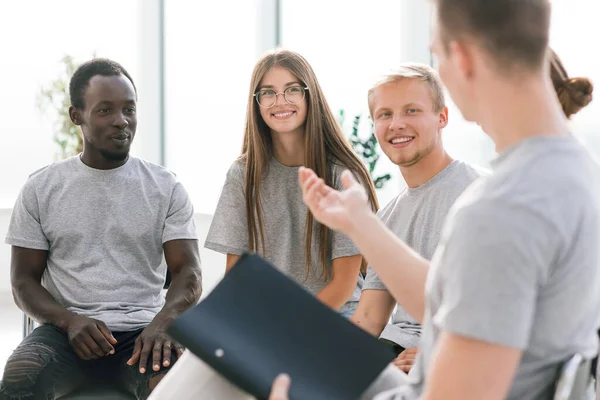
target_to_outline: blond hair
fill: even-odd
[[[443,110],[445,106],[445,100],[444,89],[438,73],[432,68],[424,64],[412,63],[405,63],[390,72],[384,75],[369,89],[368,94],[369,109],[372,117],[373,111],[371,99],[376,89],[383,85],[396,82],[407,79],[417,79],[427,84],[430,88],[434,105],[434,111],[439,112]]]
[[[243,144],[240,161],[246,165],[245,178],[245,200],[249,246],[250,252],[255,252],[262,245],[262,255],[265,256],[265,244],[261,200],[261,182],[273,151],[270,130],[262,118],[254,97],[265,74],[275,66],[284,68],[298,78],[302,85],[309,88],[306,94],[307,108],[307,115],[305,123],[305,143],[304,166],[310,168],[330,186],[334,185],[332,171],[333,164],[338,164],[351,171],[365,185],[370,203],[374,210],[379,209],[374,185],[364,164],[353,150],[341,129],[325,98],[314,72],[307,60],[299,54],[291,51],[279,49],[268,53],[258,61],[253,71],[249,90]],[[312,240],[318,243],[317,247],[322,267],[322,277],[325,281],[328,276],[328,246],[331,242],[330,231],[326,226],[318,223],[309,211],[306,219],[305,242],[306,276],[309,277],[312,254]],[[313,234],[313,226],[319,229]]]

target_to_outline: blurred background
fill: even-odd
[[[22,338],[22,315],[13,303],[9,277],[10,247],[3,243],[12,207],[21,187],[31,172],[77,151],[77,137],[65,121],[64,90],[71,69],[94,56],[111,58],[122,64],[131,74],[138,88],[138,128],[132,154],[163,165],[176,173],[189,192],[194,204],[199,234],[203,242],[228,168],[240,152],[251,72],[255,63],[265,51],[279,46],[302,53],[312,65],[333,111],[339,116],[344,131],[359,150],[361,141],[367,142],[371,132],[365,93],[379,74],[406,60],[433,64],[429,49],[430,6],[425,0],[225,0],[216,2],[184,0],[19,0],[0,2],[0,120],[2,124],[2,153],[0,160],[0,374],[9,355]],[[600,37],[600,25],[597,21],[600,4],[587,0],[553,0],[551,44],[562,59],[571,77],[585,76],[600,84],[600,55],[592,51]],[[494,156],[493,145],[477,126],[464,121],[456,108],[450,103],[450,122],[444,134],[447,149],[454,157],[485,167]],[[573,132],[600,157],[600,97],[572,120]],[[372,166],[372,177],[391,176],[378,191],[380,203],[386,204],[404,185],[398,170],[384,156]],[[202,249],[205,296],[221,277],[224,269],[224,256]]]

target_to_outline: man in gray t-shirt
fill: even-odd
[[[407,385],[405,376],[396,380],[403,386],[378,396],[377,400],[407,400],[444,398],[444,393],[451,391],[447,398],[537,400],[553,398],[556,382],[564,363],[577,353],[589,362],[598,352],[597,330],[600,323],[600,183],[600,166],[578,140],[570,135],[536,135],[520,141],[504,151],[493,161],[493,174],[475,181],[457,200],[449,213],[438,247],[430,263],[395,238],[368,209],[359,185],[347,179],[348,189],[341,193],[313,189],[317,181],[310,171],[300,171],[307,192],[328,194],[328,202],[315,196],[306,200],[316,218],[332,227],[348,233],[364,252],[397,299],[423,322],[423,331],[416,360]],[[582,364],[584,377],[591,378],[590,363]],[[425,297],[415,291],[424,288]],[[478,375],[477,368],[488,372]],[[475,370],[465,359],[476,365]]]
[[[416,394],[423,390],[426,371],[431,369],[436,344],[442,331],[454,332],[482,341],[525,350],[510,391],[510,399],[551,399],[554,382],[561,363],[577,352],[591,360],[598,352],[598,343],[596,334],[600,313],[600,260],[598,250],[600,239],[600,188],[598,181],[600,170],[583,147],[573,138],[535,137],[503,152],[493,163],[493,175],[477,182],[460,197],[451,212],[438,249],[433,259],[427,284],[428,306],[424,318],[424,331],[414,375],[413,389]]]
[[[140,400],[145,398],[181,353],[181,348],[167,338],[166,329],[172,320],[199,299],[201,289],[199,253],[192,205],[184,188],[167,169],[128,155],[136,129],[136,90],[131,78],[122,66],[110,60],[95,59],[82,65],[73,75],[70,87],[71,102],[70,115],[73,122],[82,128],[84,146],[81,154],[45,167],[30,176],[16,200],[6,240],[12,246],[11,281],[16,305],[42,325],[26,337],[8,360],[0,388],[0,398],[50,398],[59,397],[90,383],[115,382]],[[166,298],[163,291],[168,268],[172,279]]]
[[[548,47],[551,4],[547,1],[485,1],[437,0],[432,48],[438,59],[440,72],[465,117],[482,125],[494,142],[499,155],[493,163],[493,174],[472,184],[455,203],[444,226],[440,243],[430,263],[387,230],[368,208],[361,187],[347,174],[342,176],[347,190],[340,193],[324,187],[311,170],[300,170],[305,200],[317,220],[350,235],[401,305],[424,325],[417,360],[408,378],[411,383],[377,396],[377,400],[455,399],[466,400],[552,400],[564,363],[579,356],[588,361],[578,364],[583,391],[591,378],[589,361],[598,353],[597,332],[600,322],[600,165],[571,133],[548,73]],[[587,90],[578,94],[580,100],[592,94]]]
[[[388,228],[426,259],[431,259],[439,241],[443,225],[450,208],[461,193],[483,173],[468,164],[450,158],[444,150],[441,136],[447,117],[441,83],[436,72],[428,66],[415,64],[404,64],[378,82],[369,92],[369,104],[379,142],[386,155],[398,165],[409,186],[378,212],[378,216]],[[364,329],[392,346],[399,356],[393,363],[406,372],[410,370],[421,335],[421,325],[395,301],[373,268],[369,266],[358,307],[351,320]],[[394,138],[411,138],[408,146],[394,146]],[[411,154],[420,144],[426,151],[418,151],[416,156]],[[415,107],[419,104],[418,112],[407,112],[407,108]]]

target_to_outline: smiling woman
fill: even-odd
[[[293,51],[278,50],[268,53],[258,61],[252,74],[247,106],[242,153],[229,169],[204,247],[227,255],[226,272],[232,269],[241,255],[247,252],[258,253],[326,305],[346,317],[350,317],[356,308],[363,279],[361,272],[362,256],[348,237],[317,223],[304,205],[298,181],[300,166],[306,165],[317,171],[320,177],[334,187],[341,188],[341,173],[347,168],[364,184],[371,209],[378,209],[374,187],[367,170],[344,137],[330,109],[313,70],[305,58]],[[180,361],[178,369],[194,372],[184,375],[173,375],[165,381],[166,386],[158,389],[180,398],[189,398],[190,390],[180,391],[190,386],[189,378],[205,377],[205,370],[189,357]]]
[[[272,140],[276,143],[282,143],[284,146],[274,146],[273,150],[277,159],[282,160],[287,158],[294,165],[301,165],[304,161],[304,125],[307,115],[307,104],[304,100],[306,89],[290,71],[282,67],[275,66],[266,72],[259,86],[259,90],[254,95],[259,106],[260,115],[271,131]],[[295,138],[292,143],[291,138]]]
[[[247,109],[247,117],[242,153],[230,168],[208,235],[205,247],[228,255],[227,270],[231,268],[238,256],[247,251],[260,253],[326,304],[345,315],[350,315],[354,310],[360,291],[360,278],[361,257],[349,239],[314,222],[311,214],[306,212],[297,183],[298,169],[301,165],[312,166],[328,184],[340,187],[340,176],[343,169],[350,169],[367,187],[373,208],[377,208],[374,188],[365,167],[350,147],[328,105],[312,68],[302,56],[291,51],[279,50],[267,54],[257,63],[252,74]],[[298,243],[304,243],[304,250],[298,248]]]

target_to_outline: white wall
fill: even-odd
[[[203,276],[203,297],[207,294],[221,278],[224,272],[225,260],[225,256],[202,247],[213,216],[205,214],[196,214],[195,217],[200,243],[200,248]],[[5,300],[11,298],[10,280],[9,276],[10,256],[11,251],[10,246],[4,243],[8,227],[11,211],[10,209],[0,209],[0,238],[2,242],[0,245],[0,299]]]
[[[65,55],[73,56],[76,62],[86,61],[94,54],[100,57],[107,57],[118,61],[130,72],[134,80],[146,66],[141,62],[140,49],[153,44],[143,42],[144,37],[139,34],[136,17],[139,12],[137,0],[104,0],[100,8],[95,2],[76,0],[20,0],[16,1],[0,1],[0,72],[2,78],[2,95],[0,99],[0,118],[3,122],[2,129],[2,146],[5,150],[0,158],[0,208],[10,208],[28,175],[53,161],[60,148],[52,142],[53,132],[53,116],[51,112],[42,115],[37,107],[37,95],[42,87],[46,87],[62,73],[61,58]],[[140,104],[146,104],[145,87],[138,85]],[[152,120],[148,121],[140,120],[138,124],[139,129],[152,124]],[[114,21],[118,29],[107,29],[107,21]],[[145,156],[141,147],[134,150],[135,155]]]
[[[1,239],[0,248],[0,298],[4,299],[6,296],[10,296],[10,274],[9,270],[10,262],[10,255],[11,251],[10,246],[5,244],[4,240],[6,237],[11,211],[10,209],[0,209],[0,241]]]

